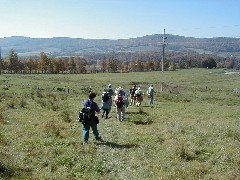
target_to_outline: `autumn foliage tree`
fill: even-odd
[[[59,57],[48,57],[46,53],[42,52],[37,56],[26,58],[28,59],[19,59],[17,53],[16,54],[12,48],[7,57],[0,62],[0,68],[1,72],[6,73],[56,73],[54,74],[63,73],[69,73],[73,74],[82,73],[90,73],[105,72],[109,73],[122,72],[133,72],[156,71],[161,71],[162,69],[161,53],[157,52],[139,52],[127,53],[123,54],[119,53],[106,54],[99,56],[94,56],[97,54],[93,54],[93,56],[85,56],[88,58],[81,56]],[[240,59],[236,57],[232,56],[228,58],[220,57],[216,55],[212,54],[202,54],[192,53],[166,52],[166,57],[163,63],[164,71],[169,70],[173,71],[177,68],[183,69],[192,68],[211,68],[222,67],[229,68],[240,68]]]
[[[42,73],[46,73],[48,68],[48,59],[47,55],[43,52],[41,52],[39,57],[38,60],[38,68],[41,72]]]

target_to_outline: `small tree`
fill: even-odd
[[[8,71],[11,72],[17,73],[19,70],[19,64],[17,52],[16,54],[13,49],[10,49],[9,54],[7,58],[8,67]]]
[[[46,73],[48,68],[48,59],[47,55],[43,52],[41,52],[39,56],[38,63],[38,68],[41,72],[42,73]]]
[[[202,61],[202,66],[203,68],[207,68],[212,69],[217,67],[217,65],[216,61],[212,58],[207,58],[207,59]]]

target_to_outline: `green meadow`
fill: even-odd
[[[161,92],[162,72],[109,73],[89,74],[0,74],[0,179],[126,179],[130,180],[149,179],[240,179],[240,93],[234,93],[233,89],[240,88],[240,77],[238,73],[227,74],[221,69],[189,69],[185,70],[169,71],[164,72],[164,88]],[[113,107],[109,119],[102,119],[99,114],[100,121],[98,128],[104,141],[95,141],[91,131],[88,144],[82,144],[82,129],[81,124],[77,124],[76,128],[71,128],[76,121],[82,101],[88,97],[88,87],[90,86],[98,95],[95,100],[100,105],[102,91],[110,82],[115,90],[119,85],[128,91],[134,83],[144,91],[144,100],[141,107],[129,106],[126,112],[126,119],[122,122],[117,121],[115,111]],[[154,85],[156,92],[153,106],[149,106],[149,100],[146,94],[147,88],[150,84]],[[56,91],[58,87],[66,89],[65,93]]]

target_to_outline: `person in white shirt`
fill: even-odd
[[[140,87],[135,91],[136,102],[136,106],[139,107],[141,104],[143,100],[143,95],[142,97],[143,94]]]
[[[151,84],[148,89],[147,92],[149,99],[150,106],[151,105],[153,105],[153,102],[154,92],[155,94],[153,84]]]

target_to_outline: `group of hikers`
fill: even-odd
[[[98,118],[95,114],[95,113],[99,113],[100,114],[101,109],[102,111],[102,116],[100,117],[107,119],[111,110],[111,108],[113,105],[116,107],[116,111],[117,115],[116,117],[118,121],[123,121],[124,119],[126,109],[129,105],[132,106],[136,105],[138,107],[140,106],[143,100],[143,94],[140,87],[137,88],[135,84],[129,91],[130,96],[128,96],[128,92],[124,91],[125,90],[121,87],[116,88],[115,91],[112,89],[112,85],[108,83],[108,85],[104,90],[101,96],[102,100],[100,108],[98,105],[94,100],[97,95],[93,92],[89,90],[89,99],[83,101],[82,105],[83,107],[79,115],[79,119],[82,123],[83,131],[83,139],[84,143],[88,142],[89,136],[89,131],[91,126],[93,133],[94,137],[97,141],[102,139],[98,132],[97,125],[99,122]],[[147,94],[149,98],[149,104],[153,106],[153,98],[155,91],[152,83],[148,88],[147,90]],[[130,97],[130,101],[129,103],[129,99]]]

